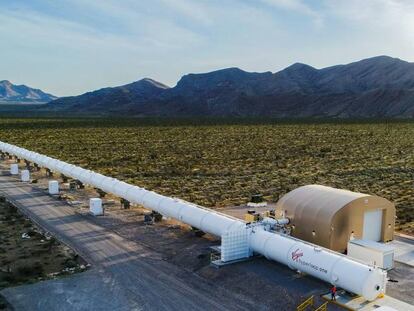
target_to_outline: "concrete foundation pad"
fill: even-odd
[[[394,240],[386,244],[394,248],[394,260],[411,266],[414,267],[414,240],[405,237],[399,236]]]
[[[338,291],[336,297],[336,301],[331,301],[331,294],[327,294],[322,296],[323,299],[349,310],[362,311],[376,310],[380,307],[389,307],[396,310],[401,311],[414,311],[414,306],[397,299],[391,297],[386,295],[382,298],[378,298],[374,301],[370,302],[366,300],[360,296],[353,296],[343,291]]]

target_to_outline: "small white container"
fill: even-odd
[[[362,261],[368,264],[377,266],[383,269],[389,270],[394,267],[394,250],[391,246],[381,243],[376,242],[369,240],[355,240],[355,239],[348,242],[348,256]]]
[[[19,173],[19,169],[18,164],[14,163],[15,164],[11,164],[10,167],[10,173],[13,175],[18,175]]]
[[[89,211],[91,215],[98,216],[103,215],[103,213],[102,200],[99,198],[91,198],[89,202]]]
[[[29,170],[22,170],[21,173],[21,181],[24,182],[29,182],[30,180],[30,174]]]
[[[49,194],[54,195],[59,194],[59,185],[58,181],[54,180],[50,180],[52,181],[49,181],[49,187],[48,185]]]

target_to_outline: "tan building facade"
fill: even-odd
[[[292,236],[336,251],[345,252],[349,239],[354,238],[386,242],[393,239],[395,222],[395,207],[393,203],[381,197],[318,185],[307,185],[296,189],[283,196],[277,203],[276,208],[277,212],[283,212],[290,221]]]

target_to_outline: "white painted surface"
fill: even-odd
[[[91,198],[89,202],[89,211],[92,215],[96,216],[103,215],[103,213],[102,200],[99,198]]]
[[[18,164],[14,163],[15,164],[11,164],[10,167],[10,173],[13,175],[18,175],[19,173],[19,169]]]
[[[366,211],[364,214],[363,236],[364,241],[365,240],[380,241],[381,239],[382,222],[383,210],[379,209],[378,210],[370,211]]]
[[[383,269],[388,270],[394,268],[394,249],[389,246],[382,243],[366,240],[352,240],[348,242],[347,250],[348,252],[347,254],[348,256],[362,261],[368,264],[374,265]]]
[[[29,170],[22,170],[21,173],[21,181],[24,182],[29,182],[30,180],[30,174]]]
[[[374,268],[348,257],[315,245],[281,235],[254,228],[250,238],[250,247],[256,252],[264,255],[268,258],[288,265],[291,269],[298,270],[335,285],[353,293],[357,293],[370,301],[377,299],[378,295],[385,292],[386,276],[386,272]]]
[[[248,235],[249,231],[244,227],[240,227],[228,231],[222,235],[221,240],[221,261],[226,262],[243,258],[247,258],[251,256],[251,252],[248,239]]]
[[[48,188],[49,194],[54,195],[59,194],[59,185],[58,181],[54,180],[50,180],[48,184]]]

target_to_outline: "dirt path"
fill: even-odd
[[[129,310],[133,309],[192,310],[230,310],[251,309],[255,304],[228,293],[222,288],[218,288],[195,275],[182,270],[164,260],[155,252],[141,245],[128,241],[108,230],[90,222],[80,215],[76,214],[71,207],[28,185],[22,184],[11,177],[2,175],[0,179],[0,190],[19,208],[37,223],[52,233],[75,250],[93,265],[92,271],[85,273],[85,276],[75,276],[66,280],[42,282],[34,285],[7,289],[1,292],[17,310]],[[77,289],[73,290],[74,285]]]

